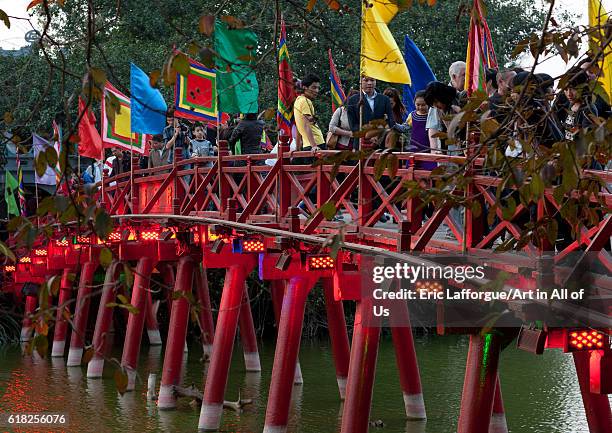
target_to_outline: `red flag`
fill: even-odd
[[[277,120],[279,132],[282,131],[284,135],[291,137],[291,132],[293,121],[293,104],[296,97],[292,71],[289,62],[289,55],[286,43],[286,33],[284,20],[281,17],[281,28],[278,52],[279,66],[278,99],[278,103]]]
[[[101,137],[95,126],[95,118],[92,112],[87,107],[85,103],[81,97],[79,97],[79,116],[84,113],[79,124],[78,130],[79,138],[78,152],[82,156],[98,159],[102,159],[103,146]]]
[[[497,63],[494,51],[489,28],[485,18],[482,12],[481,0],[474,0],[473,10],[472,8],[468,39],[468,43],[466,64],[465,87],[469,97],[477,90],[486,91],[485,74],[485,68],[497,68]]]

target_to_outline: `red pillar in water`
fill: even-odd
[[[279,326],[284,294],[285,294],[286,282],[285,280],[271,280],[271,292],[276,325],[278,330]],[[295,370],[294,380],[294,384],[303,384],[303,380],[300,363],[298,358]]]
[[[213,351],[208,371],[199,421],[199,430],[210,431],[217,431],[220,425],[223,408],[224,394],[227,383],[231,358],[239,318],[240,306],[243,298],[245,279],[255,265],[254,259],[249,265],[239,264],[231,266],[226,273],[213,345]]]
[[[70,347],[66,365],[69,366],[79,366],[81,363],[85,336],[88,319],[93,277],[95,270],[97,267],[97,263],[89,261],[82,266],[75,308],[74,321],[74,328],[71,334],[70,343]]]
[[[204,354],[210,358],[212,354],[212,348],[215,330],[212,312],[208,283],[207,279],[206,268],[199,266],[196,270],[196,297],[200,304],[199,318],[202,336],[201,336]]]
[[[422,391],[419,369],[415,349],[408,309],[406,302],[390,302],[391,311],[390,324],[397,365],[404,402],[406,417],[409,419],[426,420],[426,413]]]
[[[501,383],[498,374],[496,382],[495,394],[492,414],[489,429],[489,433],[508,433],[507,420],[506,422],[505,412],[501,390]]]
[[[145,322],[149,344],[154,346],[157,345],[162,345],[162,342],[160,334],[159,327],[157,319],[157,313],[158,301],[153,302],[151,291],[147,291],[146,294],[147,298]]]
[[[467,359],[460,414],[458,422],[457,433],[488,433],[493,407],[497,376],[500,347],[499,336],[489,333],[483,336],[479,334],[471,335]]]
[[[66,305],[70,299],[72,294],[72,283],[69,277],[71,269],[66,267],[63,271],[60,283],[60,288],[57,306],[56,317],[51,355],[53,357],[64,357],[65,345],[67,334],[68,324],[64,316],[64,310],[70,311],[69,305]]]
[[[240,334],[242,345],[246,371],[255,372],[261,371],[261,368],[253,319],[250,304],[247,285],[245,284],[241,307],[240,306],[239,325]]]
[[[286,432],[288,421],[289,410],[301,337],[305,306],[307,296],[317,279],[307,275],[290,278],[283,300],[278,330],[276,347],[265,420],[264,433],[282,433]]]
[[[149,288],[150,278],[153,268],[153,260],[148,257],[143,257],[139,259],[136,269],[134,280],[134,285],[130,304],[138,310],[137,314],[129,313],[128,321],[123,350],[121,364],[126,370],[128,377],[127,391],[134,390],[136,373],[145,320],[145,310],[147,302],[146,292]]]
[[[27,295],[25,301],[25,308],[23,321],[22,326],[20,341],[23,342],[29,341],[32,337],[33,332],[32,325],[32,321],[30,316],[33,315],[36,309],[38,301],[38,297]]]
[[[589,367],[591,352],[574,352],[573,354],[576,371],[581,392],[587,421],[590,433],[612,433],[612,415],[608,395],[602,394],[595,394],[590,392],[590,378]]]
[[[334,295],[333,280],[330,278],[323,278],[322,281],[327,316],[328,328],[336,372],[338,386],[341,400],[344,400],[346,391],[346,383],[348,375],[350,355],[350,347],[342,301],[335,300]]]
[[[369,419],[375,375],[380,333],[379,319],[372,316],[372,304],[370,299],[364,299],[357,304],[352,342],[350,362],[346,394],[342,418],[341,433],[368,433]]]
[[[190,306],[187,300],[184,296],[180,296],[172,301],[172,305],[163,366],[161,383],[158,401],[159,410],[170,409],[176,408],[176,401],[174,394],[173,387],[180,384],[181,372],[188,323]],[[194,270],[194,261],[189,257],[182,257],[178,263],[176,282],[174,291],[178,293],[188,293],[192,290],[191,286]]]
[[[98,310],[94,332],[93,343],[94,355],[88,364],[87,373],[87,378],[98,378],[102,377],[104,362],[104,355],[112,324],[114,308],[105,306],[108,304],[116,301],[116,297],[117,281],[122,265],[119,261],[115,260],[107,267]]]

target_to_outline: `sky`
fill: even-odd
[[[10,30],[0,21],[0,48],[7,49],[17,49],[25,45],[24,34],[32,28],[27,21],[11,19],[11,26]],[[562,10],[569,12],[576,24],[587,24],[588,20],[587,11],[588,0],[556,0],[554,16],[558,16]],[[27,18],[28,14],[25,9],[31,0],[0,0],[0,9],[4,10],[8,15]],[[554,58],[546,61],[535,70],[538,72],[545,72],[554,77],[563,73],[567,68],[566,64],[558,55]],[[603,0],[603,5],[608,12],[612,11],[612,0]],[[530,55],[523,58],[521,63],[525,66],[529,66],[532,59]],[[559,19],[558,21],[562,26],[563,24]],[[545,0],[535,0],[541,2]]]

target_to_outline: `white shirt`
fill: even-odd
[[[377,92],[375,90],[372,95],[373,96],[370,96],[366,93],[364,91],[365,98],[368,103],[370,107],[372,112],[374,111],[374,105],[375,97],[377,96]]]

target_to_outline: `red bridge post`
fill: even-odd
[[[574,352],[573,357],[581,393],[588,425],[590,433],[612,433],[612,414],[608,397],[606,394],[595,394],[590,392],[590,376],[589,367],[591,352]]]
[[[341,433],[368,433],[369,421],[376,367],[380,334],[379,321],[372,314],[372,301],[369,297],[358,302],[355,317],[348,378],[347,382],[346,397],[342,416]]]
[[[243,348],[243,353],[246,371],[253,372],[257,372],[261,371],[261,367],[256,336],[248,292],[247,284],[245,282],[242,303],[240,308],[239,321],[239,327],[241,340]]]
[[[196,270],[196,297],[200,304],[199,318],[202,336],[201,337],[204,355],[211,357],[215,330],[212,312],[207,276],[205,267],[198,267]]]
[[[149,288],[150,278],[153,268],[153,260],[149,257],[141,257],[138,262],[135,273],[133,291],[132,289],[131,305],[138,310],[136,314],[130,311],[129,315],[122,356],[121,365],[125,369],[128,376],[128,380],[127,391],[134,390],[136,373],[145,319],[145,310],[147,303],[147,299],[146,292]]]
[[[104,362],[104,355],[109,342],[109,334],[111,330],[114,308],[105,306],[108,304],[116,301],[116,286],[122,265],[119,261],[115,260],[107,267],[94,330],[93,343],[94,355],[88,364],[87,373],[87,378],[98,378],[102,377]]]
[[[508,429],[505,415],[505,411],[503,401],[501,390],[501,383],[498,375],[496,380],[496,384],[493,408],[492,416],[490,422],[489,433],[508,433]]]
[[[322,282],[324,293],[329,333],[334,360],[335,364],[336,374],[340,397],[343,401],[345,399],[347,378],[349,369],[350,349],[343,306],[342,301],[334,299],[334,293],[333,280],[330,278],[322,278]]]
[[[98,264],[89,260],[83,266],[81,273],[76,302],[74,318],[74,328],[71,334],[70,347],[66,365],[69,366],[80,366],[82,356],[89,311],[92,286],[93,276]]]
[[[147,330],[147,334],[150,345],[162,345],[157,316],[158,301],[153,302],[151,291],[146,292],[147,297],[147,301],[146,310],[145,323]]]
[[[287,426],[291,396],[302,331],[305,305],[308,294],[316,282],[316,278],[306,275],[291,278],[287,286],[283,302],[280,319],[271,381],[263,433],[285,433]]]
[[[38,300],[37,296],[27,295],[25,301],[25,305],[24,318],[22,324],[21,334],[20,339],[21,342],[26,342],[31,340],[33,332],[32,325],[32,321],[30,316],[34,314],[35,311],[38,304]]]
[[[281,312],[286,286],[286,280],[271,280],[271,285],[273,308],[275,317],[275,321],[277,329],[277,335],[280,324],[280,320]],[[303,384],[303,378],[299,358],[299,355],[296,361],[296,365],[294,379],[294,384]]]
[[[243,298],[245,281],[247,276],[255,265],[254,259],[248,267],[246,263],[231,266],[227,269],[221,300],[214,340],[212,357],[208,371],[199,421],[199,430],[216,431],[220,425],[223,408],[224,394],[228,377],[231,358],[238,322],[241,302]]]
[[[189,303],[186,297],[182,295],[191,291],[192,281],[194,274],[194,263],[191,257],[182,257],[178,263],[176,283],[174,292],[181,295],[172,301],[166,346],[158,404],[159,410],[174,409],[176,406],[176,399],[174,395],[173,387],[180,384],[181,371],[189,317]]]
[[[72,283],[69,278],[71,270],[70,268],[64,268],[61,279],[56,315],[55,327],[51,353],[51,357],[63,357],[64,355],[68,324],[64,315],[64,311],[70,312],[69,306],[67,304],[71,297]]]
[[[404,302],[392,302],[391,305],[392,310],[390,320],[391,331],[396,360],[404,402],[406,417],[410,419],[422,420],[426,419],[426,413],[422,391],[419,369],[414,343],[408,308]]]
[[[481,336],[480,334],[471,335],[466,364],[466,368],[457,433],[488,433],[493,407],[500,349],[500,337],[491,333]]]

